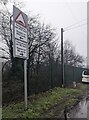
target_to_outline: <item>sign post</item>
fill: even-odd
[[[13,56],[19,58],[24,59],[24,95],[25,111],[27,108],[27,65],[28,51],[28,45],[27,32],[28,18],[26,14],[25,14],[17,8],[14,6],[13,7]]]
[[[25,111],[27,108],[27,60],[24,60],[24,99],[25,107]]]
[[[0,120],[2,119],[2,62],[0,58]]]

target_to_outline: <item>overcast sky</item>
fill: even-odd
[[[55,0],[18,0],[21,1],[24,3],[22,10],[28,13],[29,10],[32,15],[36,15],[39,14],[41,23],[42,21],[46,23],[44,24],[49,24],[53,27],[57,29],[57,32],[60,37],[61,37],[60,34],[60,29],[63,28],[65,32],[64,33],[64,41],[67,40],[68,40],[74,45],[77,52],[82,55],[86,57],[87,55],[87,26],[86,22],[87,14],[87,0]],[[72,25],[71,30],[66,30],[65,28],[69,26]],[[12,10],[12,8],[10,4],[9,5],[9,10],[13,11]],[[60,42],[60,38],[59,39],[59,44]],[[77,23],[79,24],[76,24]]]

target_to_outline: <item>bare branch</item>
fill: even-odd
[[[5,52],[9,55],[11,54],[6,50],[4,48],[0,47],[1,50]]]

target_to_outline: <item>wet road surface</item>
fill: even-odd
[[[80,102],[79,103],[79,104],[67,114],[67,118],[87,118],[89,120],[89,100],[85,100],[87,99],[85,98]]]

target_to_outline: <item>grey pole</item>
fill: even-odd
[[[13,15],[11,15],[10,18],[10,30],[11,38],[10,42],[11,52],[11,59],[13,62],[13,47],[12,34],[12,28],[11,27],[12,23],[12,19]]]
[[[64,66],[63,53],[63,28],[61,28],[61,77],[62,83],[62,87],[64,87]]]
[[[2,119],[2,61],[0,61],[0,120]]]
[[[24,106],[25,104],[24,109],[27,110],[27,59],[25,59],[24,62]]]

